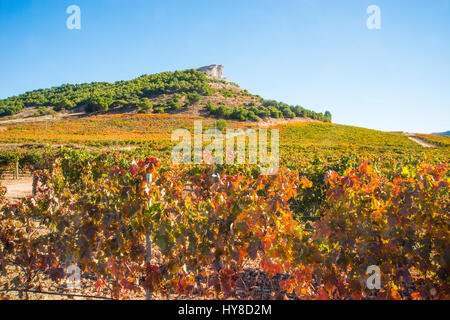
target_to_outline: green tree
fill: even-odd
[[[106,98],[100,97],[96,96],[98,97],[93,97],[88,100],[86,106],[86,111],[89,112],[107,112],[109,109],[109,104]]]
[[[193,104],[200,102],[201,98],[202,98],[201,95],[195,92],[194,92],[187,94],[187,97],[190,103]]]
[[[295,113],[289,108],[287,108],[283,110],[283,114],[284,118],[293,118],[295,117]]]
[[[223,132],[227,127],[227,122],[225,120],[221,119],[215,121],[215,127],[219,130]]]
[[[153,105],[148,98],[143,98],[139,103],[137,107],[137,112],[140,113],[151,113],[153,110]]]

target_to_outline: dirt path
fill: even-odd
[[[409,139],[419,144],[424,147],[429,148],[438,148],[439,146],[433,144],[425,141],[420,138],[419,138],[415,136],[408,136]]]
[[[24,177],[26,178],[22,178],[15,180],[7,179],[1,181],[2,186],[6,187],[7,188],[7,192],[6,197],[10,200],[21,200],[21,199],[26,197],[32,195],[32,188],[33,178],[31,177]]]

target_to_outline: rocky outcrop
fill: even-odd
[[[221,65],[208,65],[210,66],[206,66],[196,69],[199,71],[204,72],[210,77],[214,79],[221,80],[223,80],[222,74],[223,72],[223,66]]]

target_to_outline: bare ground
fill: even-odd
[[[409,139],[415,142],[424,147],[429,148],[439,148],[439,146],[433,144],[425,141],[420,138],[419,138],[416,136],[408,136]]]
[[[6,179],[1,181],[2,186],[7,187],[7,192],[6,196],[9,200],[16,201],[20,200],[28,196],[32,195],[32,183],[33,177],[24,177],[17,179]]]

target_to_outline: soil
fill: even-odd
[[[6,196],[9,200],[16,201],[21,200],[21,199],[32,195],[32,189],[33,177],[23,177],[18,179],[9,179],[1,180],[1,185],[7,188],[7,192]]]
[[[424,147],[429,148],[438,148],[439,146],[432,144],[421,139],[415,136],[409,136],[408,138],[413,141],[419,144]]]

